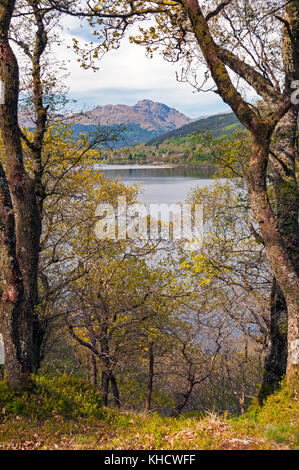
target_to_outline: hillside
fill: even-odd
[[[0,404],[2,411],[0,415],[0,448],[10,450],[116,450],[160,450],[273,450],[281,450],[298,449],[299,444],[298,439],[298,384],[283,384],[281,390],[270,396],[264,406],[252,405],[244,415],[233,417],[223,416],[210,412],[189,414],[178,417],[166,417],[155,413],[151,414],[122,411],[102,407],[100,393],[89,384],[71,377],[64,376],[55,378],[37,377],[35,395],[10,392],[0,381]]]
[[[127,124],[124,129],[119,135],[117,141],[109,141],[109,147],[114,148],[120,148],[124,147],[133,146],[140,143],[146,142],[150,139],[157,135],[155,132],[145,129],[140,126],[136,124]],[[99,128],[98,126],[94,125],[72,124],[72,128],[73,136],[74,138],[78,137],[80,133],[93,135]],[[115,123],[115,125],[104,126],[100,126],[100,129],[104,127],[109,130],[114,134],[118,127]]]
[[[153,164],[157,163],[181,165],[213,166],[208,148],[196,139],[196,134],[200,131],[204,132],[206,131],[217,139],[225,136],[229,137],[233,135],[234,131],[243,128],[233,113],[225,113],[217,115],[211,116],[197,120],[172,131],[149,140],[149,141],[132,146],[119,145],[111,151],[101,151],[101,158],[108,163],[134,163]]]
[[[241,125],[236,117],[233,112],[210,116],[194,121],[183,126],[178,129],[165,133],[158,137],[151,139],[147,142],[147,145],[158,145],[168,140],[181,138],[186,137],[198,131],[208,131],[212,135],[216,137],[227,134],[231,134],[236,128],[241,127]]]

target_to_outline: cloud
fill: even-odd
[[[164,103],[194,118],[204,115],[225,111],[229,109],[214,92],[204,93],[195,93],[190,84],[180,83],[176,80],[176,71],[180,72],[180,65],[166,62],[158,53],[152,59],[146,58],[144,48],[130,43],[127,39],[123,40],[119,49],[110,52],[103,57],[99,64],[100,68],[97,72],[82,69],[72,48],[72,38],[75,37],[81,45],[92,38],[86,28],[80,28],[79,23],[70,18],[64,30],[61,45],[55,49],[55,54],[58,59],[65,60],[70,74],[66,80],[66,84],[70,91],[70,97],[77,99],[77,107],[93,107],[98,105],[115,104],[120,104],[134,105],[138,100],[149,99]]]

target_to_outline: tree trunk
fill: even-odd
[[[120,405],[120,401],[119,392],[116,379],[112,372],[110,370],[110,374],[109,379],[111,384],[111,388],[113,397],[113,402],[114,406],[118,407],[119,409]]]
[[[267,194],[266,185],[266,177],[269,149],[269,140],[265,139],[261,136],[257,138],[253,136],[252,152],[250,162],[250,168],[247,180],[248,190],[252,208],[265,244],[267,257],[275,277],[278,282],[286,300],[288,311],[288,351],[287,374],[291,375],[298,372],[299,358],[298,359],[299,341],[299,321],[298,317],[299,295],[299,282],[296,267],[292,257],[284,242],[282,235],[279,229],[279,224],[273,213]]]
[[[179,415],[182,411],[183,409],[186,405],[190,397],[193,390],[195,384],[193,381],[189,381],[188,386],[186,392],[180,395],[176,406],[175,412],[175,416]]]
[[[4,281],[4,287],[2,293],[0,317],[0,329],[4,340],[5,358],[5,368],[8,385],[14,389],[21,388],[23,384],[27,379],[28,373],[25,362],[23,360],[20,339],[19,325],[23,300],[23,286],[21,274],[16,256],[15,233],[15,224],[13,214],[13,208],[8,185],[2,165],[0,163],[0,241],[1,269]]]
[[[106,406],[108,405],[108,401],[109,383],[109,378],[106,372],[104,371],[102,371],[102,381],[101,379],[102,385],[102,391],[103,405]]]
[[[150,411],[151,406],[152,390],[153,385],[154,369],[154,359],[153,346],[153,342],[149,342],[149,361],[148,376],[147,385],[146,402],[145,407],[146,411]]]
[[[259,399],[262,404],[263,400],[276,389],[286,372],[288,351],[287,350],[287,310],[285,298],[275,278],[273,280],[271,296],[270,322],[269,341],[264,364],[264,372],[261,390],[259,393]]]
[[[298,111],[294,108],[288,112],[284,118],[280,121],[275,131],[270,157],[271,165],[270,172],[273,183],[276,215],[280,232],[287,250],[294,263],[298,275],[299,238],[298,221],[298,196],[295,167],[296,155],[296,142]],[[264,374],[262,387],[259,397],[262,400],[276,389],[286,372],[288,350],[287,336],[288,314],[287,307],[284,295],[276,279],[273,280],[271,299],[269,343],[264,366]]]
[[[49,327],[50,322],[44,321],[39,319],[37,314],[34,314],[33,321],[33,369],[34,373],[37,373],[41,366],[41,364],[44,358],[45,353],[46,339],[46,333]]]
[[[13,206],[14,223],[10,225],[11,239],[15,268],[17,264],[22,277],[17,276],[15,279],[4,270],[4,280],[6,284],[2,298],[1,312],[6,361],[6,374],[8,385],[13,388],[19,388],[26,384],[33,369],[33,316],[37,298],[37,280],[39,253],[39,241],[41,230],[41,222],[35,194],[35,185],[24,169],[23,156],[18,119],[19,74],[17,61],[8,41],[10,22],[16,1],[2,0],[0,4],[0,78],[4,84],[4,104],[0,105],[0,127],[6,158],[5,167],[8,189]],[[22,295],[20,295],[20,281],[22,285]],[[8,261],[2,259],[2,264]]]
[[[97,386],[97,363],[95,354],[91,353],[91,365],[92,369],[91,376],[91,381],[94,386]]]
[[[35,185],[35,191],[36,201],[41,219],[42,218],[44,201],[46,196],[45,189],[43,182],[43,173],[44,169],[42,159],[42,154],[47,122],[47,108],[44,104],[44,93],[42,79],[41,60],[46,48],[48,40],[47,33],[44,23],[44,18],[41,12],[38,1],[34,1],[30,5],[32,9],[36,27],[34,48],[33,49],[33,54],[29,56],[32,66],[31,70],[33,93],[33,101],[35,116],[35,122],[36,126],[33,140],[30,145],[32,156],[32,165],[33,177]],[[34,370],[37,371],[40,367],[43,357],[42,347],[47,330],[50,326],[51,322],[44,321],[39,318],[38,312],[34,312],[33,325],[33,344]]]
[[[279,227],[289,254],[294,264],[296,273],[298,279],[299,271],[299,241],[298,210],[299,198],[295,166],[297,149],[296,148],[298,133],[298,105],[292,108],[279,124],[276,130],[276,134],[278,138],[276,151],[282,164],[277,166],[280,170],[280,176],[283,183],[278,185],[278,197],[283,201],[281,207],[278,206],[278,213]],[[286,6],[286,14],[285,18],[287,23],[283,27],[283,39],[282,52],[285,71],[286,90],[290,93],[292,90],[292,82],[298,80],[299,72],[299,5],[298,1],[291,1]],[[290,306],[287,297],[285,293],[288,313],[288,350],[287,375],[290,380],[294,374],[298,376],[299,360],[299,305],[294,301]],[[283,287],[277,278],[282,290],[284,291]]]

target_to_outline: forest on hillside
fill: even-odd
[[[299,282],[298,277],[298,139],[299,1],[213,0],[144,1],[0,0],[0,291],[0,329],[4,352],[0,367],[0,444],[3,449],[204,449],[298,449]],[[55,49],[61,47],[60,33],[64,21],[74,17],[89,34],[83,45],[74,39],[72,44],[82,69],[96,69],[127,37],[151,56],[160,52],[166,60],[181,65],[181,81],[191,83],[198,93],[213,90],[233,111],[224,127],[219,116],[211,118],[209,126],[171,133],[146,144],[114,150],[103,149],[119,137],[117,128],[100,127],[92,134],[78,133],[65,118],[71,114],[71,105],[64,82],[69,66],[56,58]],[[202,208],[203,236],[176,235],[178,227],[195,221],[172,217],[166,236],[163,221],[140,215],[140,187],[105,177],[98,166],[99,158],[104,162],[137,163],[164,163],[211,166],[217,171],[214,185],[193,188],[180,203]],[[18,118],[20,109],[34,115],[35,128],[20,127]],[[120,207],[125,199],[125,215],[131,213],[126,226]],[[203,67],[204,77],[202,84],[193,71]],[[146,236],[139,236],[142,226]]]
[[[123,130],[123,136],[116,143],[116,147],[112,142],[108,142],[106,149],[103,145],[99,152],[99,161],[110,164],[169,164],[181,166],[205,166],[213,168],[216,164],[211,151],[213,147],[211,140],[216,138],[216,145],[220,139],[230,138],[235,133],[241,131],[241,126],[234,115],[230,113],[225,115],[217,115],[197,120],[172,131],[146,141],[145,143],[138,143],[134,145],[126,145],[127,139],[127,133],[126,126]]]

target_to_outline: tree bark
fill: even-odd
[[[269,342],[264,363],[264,371],[262,385],[259,395],[260,402],[263,403],[266,397],[274,391],[278,386],[286,372],[288,351],[287,348],[287,308],[285,298],[275,278],[273,280],[271,296],[270,319]]]
[[[295,261],[291,255],[284,242],[277,219],[274,215],[267,195],[266,184],[266,176],[267,164],[269,156],[269,142],[260,136],[259,138],[253,137],[252,150],[248,180],[248,190],[252,208],[260,229],[266,248],[266,254],[272,269],[274,275],[284,295],[286,301],[288,312],[288,354],[287,373],[293,375],[294,371],[298,370],[298,353],[299,331],[298,311],[299,299],[299,284]]]
[[[282,205],[278,205],[278,215],[279,227],[285,244],[289,254],[293,261],[297,275],[299,275],[299,229],[298,220],[299,198],[296,176],[296,166],[298,127],[298,115],[299,107],[297,105],[281,120],[276,129],[277,144],[274,153],[279,155],[279,162],[278,169],[280,180],[277,186],[277,199],[282,201]],[[298,80],[299,72],[299,6],[298,1],[292,1],[286,7],[286,16],[287,26],[283,25],[283,45],[282,49],[285,72],[286,89],[290,93],[292,90],[292,82]],[[293,311],[288,309],[288,351],[287,374],[290,379],[294,373],[298,376],[299,360],[299,326],[298,324],[299,308],[298,304],[296,313],[296,307],[293,307]]]
[[[271,151],[270,160],[271,164],[270,172],[273,183],[275,210],[279,229],[288,252],[293,261],[298,275],[299,232],[298,227],[298,195],[295,166],[296,156],[296,143],[298,110],[293,107],[279,123],[275,131]],[[287,365],[288,345],[287,341],[288,315],[286,300],[278,283],[275,278],[273,281],[271,297],[269,342],[267,353],[265,358],[263,382],[259,398],[262,400],[270,393],[277,388],[286,372]]]
[[[6,354],[6,373],[8,385],[14,388],[19,388],[26,382],[33,369],[33,316],[37,298],[37,282],[39,251],[39,241],[41,229],[41,222],[35,194],[35,183],[28,175],[24,168],[22,147],[18,119],[19,70],[16,58],[9,44],[8,37],[11,18],[14,10],[15,1],[1,0],[0,5],[0,78],[4,84],[5,103],[0,106],[0,128],[6,157],[5,166],[6,178],[13,208],[14,223],[12,236],[15,247],[15,262],[18,266],[21,274],[22,296],[9,295],[7,291],[3,292],[1,310],[3,334]],[[5,279],[6,285],[15,292],[19,291],[20,277],[13,281],[11,276]],[[20,366],[14,368],[10,365],[17,360]],[[9,329],[13,315],[14,321]]]
[[[105,371],[102,371],[102,391],[103,405],[106,406],[108,405],[108,401],[109,383],[109,378]]]
[[[153,346],[154,346],[153,342],[149,342],[149,359],[148,374],[147,387],[146,400],[145,407],[146,411],[150,411],[151,407],[152,390],[153,386],[154,368],[154,357]]]
[[[97,375],[97,364],[96,357],[92,352],[91,355],[91,367],[92,365],[91,380],[92,384],[96,387],[98,382]]]
[[[107,337],[108,331],[106,326],[102,326],[101,331],[100,343],[101,347],[101,351],[100,356],[103,366],[104,373],[107,378],[108,382],[107,389],[110,382],[112,392],[113,402],[114,406],[120,407],[120,399],[118,387],[116,379],[113,373],[113,364],[111,358],[109,347],[109,342]],[[108,396],[106,400],[108,402]]]
[[[186,390],[186,391],[179,396],[175,411],[175,416],[179,415],[182,411],[183,409],[186,405],[190,397],[192,392],[195,385],[195,382],[191,380],[189,380],[187,389]]]
[[[1,260],[1,267],[4,283],[2,294],[0,316],[0,327],[4,341],[5,355],[5,365],[6,375],[9,386],[15,389],[20,388],[27,378],[27,369],[22,357],[22,350],[20,340],[19,326],[24,293],[21,273],[16,255],[15,232],[15,223],[13,213],[13,208],[8,185],[2,165],[0,163],[0,238]]]
[[[119,392],[116,379],[113,373],[110,370],[110,375],[109,379],[111,384],[111,388],[113,397],[113,402],[114,406],[118,407],[119,409],[120,405],[120,399]]]

